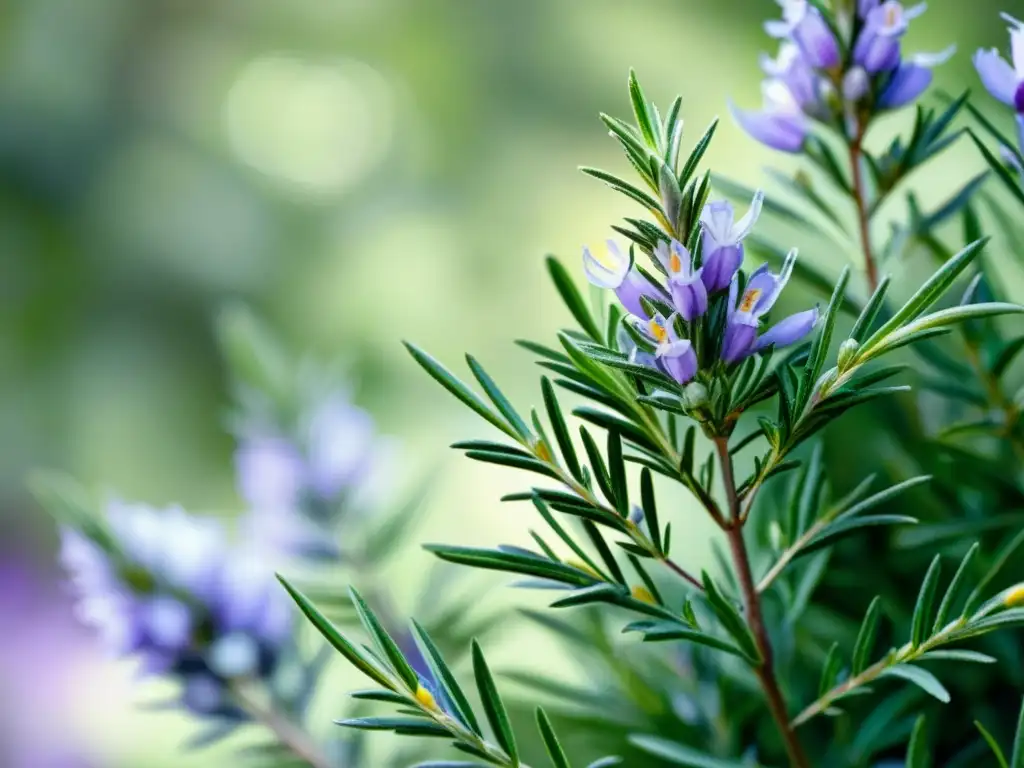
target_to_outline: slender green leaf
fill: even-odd
[[[949,617],[961,586],[976,558],[979,550],[979,545],[976,541],[964,556],[946,591],[938,609],[932,629],[933,634],[938,632],[946,623]]]
[[[860,627],[855,643],[852,657],[851,674],[856,675],[861,673],[868,665],[872,650],[876,641],[881,611],[881,598],[877,595],[871,602]]]
[[[920,667],[909,664],[898,664],[885,670],[880,674],[884,676],[897,677],[913,683],[930,695],[946,704],[950,701],[950,695],[938,679],[930,672]]]
[[[500,745],[514,762],[518,763],[518,752],[513,731],[503,702],[498,692],[482,651],[478,643],[474,640],[471,645],[474,674],[476,681],[480,698],[489,723],[496,739]]]

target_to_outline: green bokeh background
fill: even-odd
[[[757,53],[771,44],[760,25],[776,8],[767,0],[145,0],[10,0],[0,5],[0,480],[0,536],[15,548],[49,555],[55,542],[51,524],[28,498],[23,478],[35,466],[56,467],[134,498],[226,513],[239,510],[222,416],[227,403],[225,373],[212,332],[217,311],[227,300],[242,299],[264,315],[294,347],[350,360],[360,400],[404,447],[395,474],[407,480],[443,461],[444,474],[418,538],[476,544],[521,538],[526,522],[496,501],[518,478],[446,457],[452,439],[484,433],[482,425],[416,370],[398,342],[410,338],[451,364],[472,349],[519,403],[537,402],[536,372],[513,338],[549,338],[566,317],[546,279],[541,256],[552,251],[575,265],[581,243],[602,241],[630,204],[575,170],[581,162],[623,172],[626,165],[596,117],[601,110],[624,115],[626,69],[636,67],[649,94],[664,104],[680,93],[692,142],[731,97],[747,107],[759,103]],[[212,766],[215,755],[176,756],[185,725],[173,717],[132,711],[141,694],[122,667],[99,663],[82,674],[66,716],[105,765]],[[968,53],[1006,40],[997,12],[1020,1],[938,2],[909,34],[908,49],[939,50],[956,38],[961,52],[937,78],[946,91],[975,85]],[[716,171],[756,185],[764,163],[788,164],[745,138],[727,117],[707,158]],[[957,147],[948,165],[959,180],[980,163],[969,148]],[[411,551],[394,580],[409,584],[424,567],[424,556]],[[709,530],[696,521],[685,538],[692,556],[702,558]],[[918,179],[925,201],[942,194],[942,170]]]

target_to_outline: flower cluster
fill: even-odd
[[[182,704],[195,714],[243,718],[231,699],[231,688],[236,682],[272,678],[285,645],[290,640],[292,615],[288,601],[265,562],[242,547],[231,549],[223,528],[216,521],[194,517],[179,508],[156,509],[148,506],[116,502],[108,505],[105,536],[89,537],[77,529],[63,529],[61,557],[77,596],[79,618],[96,629],[106,650],[117,656],[138,656],[143,674],[169,674],[183,682]]]
[[[915,101],[932,82],[932,68],[951,57],[954,47],[941,53],[904,56],[901,41],[911,21],[925,11],[924,3],[906,9],[898,0],[857,0],[856,9],[827,14],[807,0],[779,0],[784,18],[766,23],[768,34],[782,41],[776,58],[762,56],[762,69],[767,77],[762,86],[764,105],[762,112],[731,108],[739,125],[756,140],[779,151],[801,152],[814,121],[838,127],[853,138],[862,133],[872,116],[882,111],[899,108]]]
[[[1002,16],[1010,25],[1011,51],[1012,63],[1003,58],[996,49],[980,49],[975,53],[974,63],[981,80],[985,87],[994,98],[1015,109],[1020,150],[1024,153],[1024,23],[1006,13]],[[1012,153],[1007,154],[1019,167],[1019,162]],[[1017,168],[1024,176],[1024,168]]]
[[[749,211],[737,222],[732,204],[726,201],[708,202],[701,215],[701,243],[696,255],[678,241],[660,242],[651,255],[657,268],[665,277],[665,286],[635,264],[633,250],[626,256],[613,241],[608,241],[608,260],[599,260],[589,248],[584,249],[583,260],[588,281],[599,287],[612,290],[628,313],[619,346],[629,351],[634,362],[655,367],[682,385],[694,380],[700,371],[711,372],[717,364],[732,365],[767,347],[784,347],[800,341],[810,333],[818,319],[817,307],[790,316],[760,334],[760,324],[775,304],[790,277],[796,257],[795,251],[786,258],[780,274],[774,274],[763,264],[746,279],[741,270],[744,254],[743,239],[752,231],[764,202],[760,190],[754,197]],[[723,302],[725,323],[709,352],[701,360],[694,341],[703,331],[704,318],[712,316],[711,308]],[[666,312],[657,311],[659,306],[666,306]]]
[[[371,415],[352,403],[344,391],[334,390],[302,409],[296,424],[291,430],[270,425],[268,419],[254,419],[241,434],[235,456],[239,491],[250,508],[250,520],[254,535],[284,551],[301,555],[317,553],[336,554],[334,525],[348,508],[358,505],[370,491],[381,456],[380,444]]]

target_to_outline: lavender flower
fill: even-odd
[[[639,332],[649,339],[655,346],[655,366],[680,384],[685,384],[694,378],[698,369],[698,360],[690,340],[679,337],[675,328],[676,314],[667,319],[660,315],[656,315],[644,324],[635,326]]]
[[[633,265],[631,256],[624,255],[614,241],[608,239],[607,246],[609,260],[602,260],[595,257],[589,248],[584,248],[583,259],[585,274],[591,283],[601,288],[613,290],[623,307],[631,314],[641,317],[648,317],[640,302],[640,296],[658,296],[661,292]]]
[[[107,550],[78,530],[62,530],[62,559],[78,598],[78,617],[97,630],[107,651],[116,656],[137,656],[144,674],[168,674],[183,682],[182,703],[196,713],[239,716],[228,695],[233,680],[270,677],[290,635],[291,613],[287,598],[274,581],[267,560],[243,549],[230,550],[223,528],[214,521],[197,518],[176,507],[160,510],[145,505],[114,503],[108,507],[106,520],[112,546]]]
[[[924,13],[927,7],[925,3],[918,4],[909,9],[904,9],[903,5],[896,0],[887,0],[882,4],[874,4],[864,15],[864,25],[858,37],[853,50],[853,62],[872,75],[893,70],[898,67],[901,59],[901,39],[907,30],[910,21]]]
[[[759,111],[742,110],[730,101],[729,108],[734,118],[743,130],[754,139],[771,148],[790,153],[797,153],[802,150],[810,128],[810,121],[785,83],[777,79],[769,79],[762,84],[763,109]]]
[[[882,109],[895,109],[912,103],[928,88],[933,78],[932,68],[948,60],[955,51],[955,47],[951,47],[945,51],[937,54],[918,54],[901,63],[893,74],[878,98],[878,106]]]
[[[693,270],[691,254],[682,244],[673,239],[670,245],[664,242],[659,243],[654,254],[667,273],[669,289],[674,307],[686,322],[690,322],[706,313],[708,304],[708,294],[702,279],[702,269]]]
[[[1010,25],[1012,64],[1003,58],[997,49],[979,50],[974,54],[974,64],[985,87],[994,97],[1015,109],[1018,114],[1024,116],[1024,23],[1007,14],[1001,15]],[[1021,143],[1024,148],[1024,127],[1021,127],[1022,137]]]
[[[816,308],[789,316],[759,336],[758,331],[761,319],[775,304],[791,275],[796,258],[796,252],[792,251],[786,258],[781,273],[777,275],[771,273],[764,264],[752,274],[738,303],[738,279],[734,279],[730,287],[726,328],[721,349],[721,359],[729,365],[742,360],[755,352],[770,346],[781,347],[798,342],[810,333],[817,321],[818,313]]]
[[[797,45],[812,67],[826,69],[838,66],[841,62],[841,54],[838,42],[830,26],[818,9],[805,0],[777,0],[783,11],[783,20],[767,22],[765,26],[768,33],[774,37],[790,40]]]
[[[701,216],[703,241],[702,256],[702,279],[708,292],[713,293],[727,288],[741,265],[744,255],[742,240],[751,232],[760,214],[764,198],[763,191],[757,190],[748,211],[737,223],[733,205],[727,201],[714,201],[706,205]]]

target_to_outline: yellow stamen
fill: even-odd
[[[1003,602],[1008,607],[1017,607],[1024,606],[1024,584],[1020,584],[1012,588],[1005,596]]]
[[[680,258],[674,250],[671,254],[669,261],[669,270],[674,273],[680,272],[682,268],[682,263]]]
[[[589,566],[578,560],[568,560],[567,564],[598,579],[602,578]]]
[[[611,271],[615,271],[619,266],[617,262],[613,261],[610,250],[604,249],[590,249],[590,252],[594,259],[602,266]]]
[[[668,339],[668,335],[666,329],[656,320],[653,319],[649,321],[649,327],[651,334],[656,341],[660,343],[665,343]]]
[[[653,605],[657,605],[657,602],[652,593],[644,586],[634,586],[631,592],[633,598],[638,601]]]
[[[887,6],[885,20],[886,26],[890,27],[895,26],[897,19],[897,15],[899,10],[899,6],[895,4]]]
[[[431,692],[421,685],[419,685],[415,693],[416,700],[425,708],[432,710],[436,710],[438,709],[436,701]]]
[[[758,289],[751,289],[746,292],[743,297],[739,309],[740,312],[750,312],[762,294],[762,291]]]

